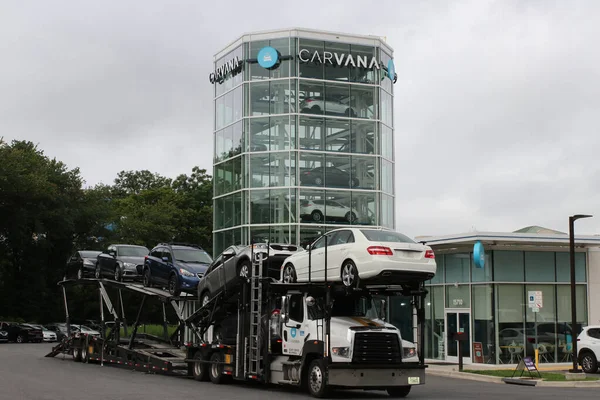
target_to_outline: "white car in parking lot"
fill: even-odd
[[[325,280],[325,243],[327,239],[327,281],[338,281],[349,287],[357,287],[360,283],[379,284],[398,284],[416,280],[424,281],[432,278],[436,272],[435,254],[430,247],[416,242],[403,234],[391,230],[370,228],[341,228],[329,232],[315,240],[306,250],[293,254],[285,260],[282,265],[280,278],[283,283],[305,282],[309,281],[309,257],[311,266],[310,271],[311,280],[316,282]]]
[[[585,373],[594,373],[598,371],[598,363],[600,359],[600,325],[593,326],[588,326],[583,328],[577,339],[578,343],[578,361]]]

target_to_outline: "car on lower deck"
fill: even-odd
[[[251,271],[251,261],[253,258],[253,251],[255,255],[262,254],[263,260],[263,277],[269,277],[274,279],[278,279],[282,263],[291,255],[301,250],[298,246],[282,243],[257,243],[253,245],[237,245],[226,248],[211,264],[208,268],[204,277],[200,282],[198,286],[198,295],[202,305],[206,304],[211,298],[223,291],[234,292],[237,288],[239,283],[244,280],[249,278]]]
[[[161,243],[153,248],[148,256],[145,258],[143,270],[143,284],[147,287],[157,286],[162,287],[166,287],[170,294],[174,296],[179,296],[181,292],[194,293],[206,270],[213,260],[209,254],[199,246],[191,244],[179,244]]]
[[[436,264],[434,252],[429,246],[418,243],[401,233],[390,230],[374,228],[340,228],[328,232],[317,239],[303,251],[292,255],[284,261],[280,273],[280,281],[288,283],[309,281],[309,263],[310,267],[310,279],[316,282],[325,280],[325,271],[327,271],[327,281],[341,282],[348,287],[357,287],[362,284],[398,284],[431,279],[436,274]],[[324,266],[327,261],[327,270]]]

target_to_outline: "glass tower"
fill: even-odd
[[[395,227],[394,174],[393,85],[396,79],[391,48],[380,38],[295,29],[245,35],[215,56],[214,72],[209,75],[214,88],[214,250],[215,255],[231,244],[247,244],[254,240],[305,245],[326,231],[344,226],[360,226]]]

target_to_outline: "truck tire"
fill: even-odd
[[[323,398],[327,396],[329,392],[329,388],[326,381],[326,371],[322,359],[316,359],[311,362],[308,371],[308,376],[307,387],[310,395],[317,398]]]
[[[84,343],[81,350],[81,361],[84,363],[89,363],[89,353],[88,346]]]
[[[193,363],[192,372],[193,376],[196,381],[209,381],[209,364],[203,363]],[[195,353],[193,358],[197,360],[202,360],[204,359],[201,352],[199,351]]]
[[[210,381],[214,384],[221,384],[225,382],[224,377],[222,374],[223,368],[222,362],[223,358],[219,352],[216,352],[211,355],[210,359],[211,363],[209,369],[209,373]]]
[[[77,346],[73,348],[72,357],[73,355],[73,360],[76,362],[81,362],[82,358],[82,355],[81,348]]]
[[[403,386],[399,387],[396,387],[388,388],[387,391],[390,397],[395,398],[403,398],[407,396],[410,393],[412,386]]]

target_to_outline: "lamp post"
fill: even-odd
[[[576,295],[575,272],[575,244],[574,237],[574,221],[578,219],[592,217],[592,215],[577,214],[569,217],[569,227],[570,249],[570,267],[571,289],[571,304],[572,324],[571,328],[572,346],[573,355],[572,353],[573,368],[569,372],[575,373],[579,373],[577,358],[577,340],[575,336],[575,328],[577,323],[576,306]]]

